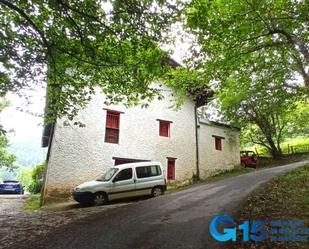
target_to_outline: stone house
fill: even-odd
[[[102,94],[96,94],[84,110],[80,111],[77,119],[87,126],[83,127],[63,125],[63,120],[59,120],[53,125],[45,126],[42,142],[44,147],[48,147],[48,160],[44,182],[44,198],[55,196],[67,196],[75,186],[85,181],[94,179],[112,166],[122,163],[153,160],[161,162],[165,169],[167,179],[171,182],[181,182],[189,180],[198,175],[203,179],[219,171],[228,169],[240,164],[239,147],[239,130],[228,126],[205,120],[198,120],[195,104],[189,97],[185,98],[183,105],[177,110],[169,107],[174,100],[173,90],[165,86],[157,85],[162,90],[163,100],[155,100],[150,103],[148,109],[137,106],[128,109],[121,105],[105,105],[106,96]]]

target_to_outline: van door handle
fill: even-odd
[[[134,179],[134,183],[136,183],[136,181],[138,180]]]

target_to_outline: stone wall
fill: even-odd
[[[231,169],[235,166],[240,165],[239,136],[239,130],[217,125],[206,120],[200,120],[199,125],[198,131],[199,137],[199,158],[200,176],[202,179],[210,176],[222,171]],[[222,146],[222,150],[216,150],[215,145],[215,136],[223,137],[224,139],[221,140]]]

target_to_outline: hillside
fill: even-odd
[[[3,179],[15,179],[18,171],[18,168],[23,167],[32,167],[44,161],[46,157],[47,148],[41,148],[41,144],[40,137],[38,136],[36,137],[28,138],[25,140],[18,140],[20,141],[14,140],[10,141],[9,151],[14,154],[15,154],[17,159],[15,163],[17,167],[13,172],[10,172],[4,169],[0,169],[0,180]]]

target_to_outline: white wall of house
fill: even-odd
[[[235,166],[240,164],[239,137],[239,130],[230,128],[215,124],[206,120],[200,120],[199,125],[198,131],[199,143],[199,159],[200,177],[205,178],[215,174],[221,171],[232,169]],[[216,150],[215,145],[215,136],[222,137],[221,142],[222,146],[222,150]]]
[[[105,171],[110,167],[114,165],[113,157],[160,161],[166,170],[167,162],[167,157],[171,157],[176,158],[176,180],[181,181],[191,178],[195,172],[196,166],[194,106],[193,101],[186,99],[180,110],[175,110],[170,107],[174,98],[171,89],[163,87],[163,95],[166,97],[162,100],[154,100],[147,109],[139,107],[134,107],[128,109],[120,105],[113,105],[107,106],[104,104],[105,98],[103,94],[96,94],[86,108],[82,110],[77,118],[87,126],[80,128],[76,126],[64,126],[62,120],[58,121],[55,127],[53,140],[50,150],[50,154],[45,182],[45,197],[49,196],[69,193],[77,185],[85,181],[94,179]],[[106,110],[102,108],[123,112],[120,115],[120,131],[119,144],[108,143],[104,142],[105,134]],[[159,122],[157,119],[167,120],[172,122],[170,125],[170,137],[165,137],[159,136]]]

